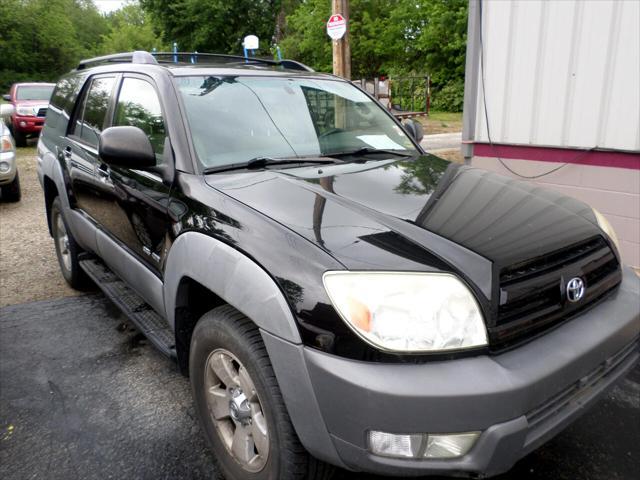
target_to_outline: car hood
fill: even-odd
[[[293,230],[329,252],[348,268],[373,269],[416,269],[442,261],[464,271],[477,268],[476,277],[486,274],[488,269],[497,269],[531,259],[599,234],[591,208],[583,203],[550,190],[479,169],[449,162],[432,155],[424,155],[411,160],[389,160],[213,175],[207,176],[207,183]]]

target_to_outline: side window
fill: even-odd
[[[113,126],[134,126],[143,130],[149,138],[157,158],[157,162],[161,164],[166,134],[165,125],[163,120],[159,98],[154,88],[149,82],[136,78],[124,78],[121,87],[116,108]]]
[[[77,115],[75,125],[70,133],[75,136],[80,138],[86,143],[97,148],[100,133],[102,131],[108,109],[110,96],[114,85],[115,77],[101,77],[99,78],[94,78],[85,97],[83,110],[81,115]]]

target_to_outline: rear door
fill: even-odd
[[[153,171],[132,169],[125,166],[110,166],[98,159],[97,174],[103,183],[110,185],[112,190],[108,204],[102,205],[100,211],[95,213],[95,218],[113,238],[155,273],[160,275],[166,237],[169,227],[168,207],[170,190],[169,186],[164,184],[160,174]],[[165,152],[165,148],[170,148],[166,130],[162,104],[155,85],[151,79],[143,75],[124,74],[114,104],[112,126],[134,126],[143,130],[147,135],[155,152],[157,165],[162,165],[170,152]]]
[[[113,195],[113,185],[109,183],[108,179],[98,171],[98,147],[99,135],[106,125],[112,110],[112,99],[118,79],[116,74],[94,76],[88,80],[83,90],[82,97],[77,106],[67,132],[68,143],[63,152],[68,169],[74,194],[76,199],[76,207],[83,211],[93,219],[97,220],[109,197]]]

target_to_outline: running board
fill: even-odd
[[[132,289],[128,286],[97,257],[85,256],[78,261],[80,266],[112,302],[116,304],[135,326],[147,337],[150,342],[164,354],[170,357],[176,358],[175,337],[165,320],[154,311],[152,307],[148,304]]]

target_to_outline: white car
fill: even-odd
[[[17,168],[15,143],[9,130],[4,121],[0,121],[0,198],[5,201],[16,202],[20,200],[21,194],[19,176]],[[12,105],[0,105],[0,116],[11,115]]]

